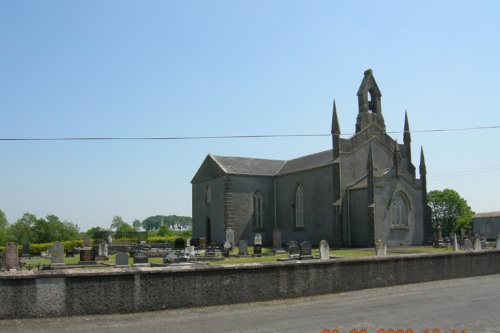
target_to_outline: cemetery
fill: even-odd
[[[208,246],[203,239],[186,239],[180,248],[173,246],[159,249],[146,244],[139,244],[126,252],[112,253],[110,244],[101,242],[95,245],[84,240],[84,247],[67,252],[58,241],[40,257],[26,256],[28,244],[8,243],[1,255],[0,292],[0,318],[17,318],[119,313],[217,305],[307,296],[454,278],[477,276],[500,273],[500,236],[495,239],[494,247],[485,247],[479,235],[458,241],[455,234],[449,247],[389,247],[380,239],[373,248],[357,249],[330,249],[327,241],[316,244],[294,241],[263,248],[257,234],[252,245],[242,240],[235,246],[227,240],[223,246]],[[158,251],[167,253],[158,257]],[[44,264],[28,264],[37,261]],[[351,255],[357,252],[362,256]]]

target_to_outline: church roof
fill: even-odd
[[[210,155],[217,164],[222,168],[225,173],[230,174],[258,175],[261,176],[274,176],[278,171],[285,163],[285,161],[253,158],[240,157],[224,156]]]
[[[475,218],[485,218],[496,217],[500,217],[500,211],[495,211],[497,212],[491,212],[477,213],[472,217]]]
[[[265,159],[227,156],[210,155],[220,168],[227,174],[253,175],[256,176],[270,176],[281,175],[315,168],[333,163],[332,150],[325,151],[309,155],[286,161]]]
[[[331,164],[333,163],[333,155],[332,150],[325,151],[309,155],[286,161],[285,165],[279,170],[278,175],[281,175],[315,168]]]

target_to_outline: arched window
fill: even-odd
[[[407,201],[404,195],[400,192],[396,192],[392,199],[391,207],[391,211],[392,225],[395,226],[407,226],[408,216],[408,206]]]
[[[258,191],[257,191],[253,193],[253,227],[256,228],[263,228],[263,201],[262,194]]]
[[[304,227],[304,188],[300,185],[299,185],[296,192],[295,199],[295,213],[296,217],[295,222],[295,226],[301,228],[299,227]]]

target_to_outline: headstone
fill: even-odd
[[[194,246],[187,246],[185,250],[185,254],[188,256],[195,256],[195,251]]]
[[[387,249],[386,245],[383,241],[379,239],[378,242],[375,243],[375,248],[376,256],[385,256],[387,253]]]
[[[452,251],[456,252],[457,250],[458,252],[458,243],[457,236],[454,232],[454,234],[452,234]]]
[[[228,241],[226,240],[223,246],[224,250],[224,257],[229,257],[229,254],[232,247],[232,244]]]
[[[175,239],[174,243],[174,247],[177,249],[183,249],[185,244],[184,239],[182,238],[178,238],[176,239]]]
[[[253,256],[257,257],[261,257],[262,255],[262,245],[257,244],[256,246],[254,243],[253,250],[254,248]]]
[[[235,244],[234,239],[234,230],[229,228],[230,229],[226,229],[226,241],[230,243],[232,245],[234,245]]]
[[[30,243],[28,242],[24,242],[22,246],[22,260],[29,260],[31,256],[30,255]]]
[[[191,237],[187,237],[186,242],[186,247],[190,247],[191,245],[191,240],[192,238]]]
[[[134,255],[133,260],[133,266],[149,266],[148,260],[148,256],[143,252],[138,252]]]
[[[12,243],[10,242],[6,244],[4,266],[7,270],[13,269],[14,270],[18,267],[19,263],[18,254],[18,247],[17,243]]]
[[[466,232],[464,228],[461,228],[461,238],[464,239],[465,237]]]
[[[128,267],[129,263],[129,257],[127,253],[117,253],[115,259],[115,267]]]
[[[473,245],[471,239],[469,238],[465,238],[463,242],[464,249],[465,251],[469,251],[473,249]]]
[[[441,225],[438,225],[437,230],[438,228],[438,233],[437,238],[438,236],[438,242],[442,242],[442,229]]]
[[[169,252],[171,253],[167,253],[165,257],[163,259],[163,263],[167,264],[172,263],[179,263],[180,261],[180,259],[178,255],[174,252]]]
[[[107,257],[108,255],[108,243],[106,241],[99,243],[99,257]]]
[[[322,240],[319,245],[320,255],[320,259],[323,260],[328,260],[329,258],[329,245],[327,241],[326,240]]]
[[[281,231],[279,229],[275,229],[274,231],[273,229],[273,252],[276,254],[286,253],[287,252],[283,250],[282,245]]]
[[[91,239],[89,235],[85,235],[83,240],[84,246],[85,247],[91,247]]]
[[[245,240],[240,240],[239,243],[239,248],[238,255],[239,255],[243,256],[248,255],[248,242]]]
[[[294,259],[299,259],[300,255],[300,248],[296,242],[294,241],[289,241],[287,246],[288,250],[289,258]]]
[[[202,237],[200,237],[199,240],[199,247],[204,248],[206,247],[206,238]]]
[[[60,242],[56,241],[53,245],[51,249],[51,265],[63,265],[64,263],[64,247]]]
[[[215,255],[215,250],[211,247],[209,247],[205,252],[205,256],[208,257],[214,257]]]
[[[473,249],[474,251],[478,251],[481,250],[481,243],[480,238],[478,234],[477,233],[474,237],[473,244]]]
[[[105,242],[107,243],[105,244],[109,244],[108,245],[112,243],[112,238],[109,234],[106,238]],[[107,257],[107,254],[106,255]]]
[[[500,249],[500,234],[498,235],[497,235],[495,243],[495,249]]]
[[[487,245],[486,238],[484,236],[480,238],[481,249],[486,249],[486,243]]]
[[[255,237],[254,238],[254,245],[262,245],[262,238],[260,233],[256,233]]]
[[[311,244],[307,241],[303,241],[300,245],[300,259],[311,259],[313,258],[312,253],[312,248]]]
[[[90,249],[86,248],[87,249],[81,249],[80,252],[80,260],[79,264],[82,265],[87,265],[96,264],[96,253],[94,249]]]

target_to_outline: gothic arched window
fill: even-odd
[[[206,188],[206,204],[210,204],[211,202],[211,188],[209,184]]]
[[[296,192],[295,199],[295,217],[296,215],[295,223],[295,227],[300,227],[298,228],[304,227],[304,189],[302,185],[299,185]]]
[[[407,226],[408,220],[408,207],[407,200],[404,195],[399,191],[394,194],[392,201],[391,206],[391,210],[392,226]]]
[[[256,228],[263,228],[263,199],[262,194],[258,191],[257,191],[253,193],[253,227]]]

